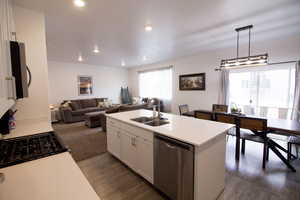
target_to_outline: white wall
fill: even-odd
[[[63,100],[78,99],[96,97],[107,97],[115,103],[120,103],[120,90],[122,86],[124,87],[128,85],[128,70],[123,68],[119,68],[99,66],[89,65],[77,63],[68,63],[49,61],[49,100],[51,104],[60,104]],[[79,75],[89,76],[93,76],[93,95],[89,96],[78,96],[78,90],[77,79]]]
[[[18,101],[16,105],[17,112],[16,119],[20,120],[42,118],[50,119],[50,113],[48,99],[48,75],[47,54],[46,50],[45,29],[45,23],[44,14],[31,10],[19,7],[14,7],[13,11],[18,41],[25,43],[26,49],[26,57],[27,63],[32,73],[32,83],[29,89],[29,97]]]
[[[214,71],[215,67],[219,66],[221,59],[231,58],[235,57],[235,47],[231,48],[208,52],[201,52],[196,55],[172,60],[156,64],[129,69],[129,86],[134,96],[138,96],[138,71],[152,68],[156,68],[173,65],[174,66],[173,81],[173,96],[171,108],[173,113],[178,113],[178,104],[188,104],[192,110],[197,108],[206,109],[211,109],[213,103],[217,103],[220,83],[219,77],[220,73]],[[274,62],[290,60],[300,60],[300,37],[295,38],[291,38],[255,44],[253,46],[252,54],[269,53],[270,62]],[[179,75],[195,73],[202,73],[206,73],[206,91],[179,91],[179,82],[178,84]],[[242,53],[245,54],[245,50],[244,47]]]

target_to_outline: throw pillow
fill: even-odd
[[[105,107],[105,103],[103,102],[99,102],[98,105],[99,108],[104,108]]]
[[[71,103],[71,101],[68,101],[64,102],[61,106],[65,108],[67,107],[71,107],[70,106],[69,104]]]
[[[140,104],[141,102],[141,98],[139,97],[133,97],[132,100],[132,104],[137,105],[135,104]]]
[[[72,102],[69,104],[72,110],[75,111],[81,109],[81,107],[78,102],[72,101],[74,102]]]

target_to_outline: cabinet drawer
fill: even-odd
[[[107,131],[108,133],[112,132],[116,133],[120,132],[120,129],[111,125],[108,125],[107,127]]]
[[[148,142],[153,142],[153,132],[146,130],[142,128],[137,127],[124,123],[122,123],[121,126],[122,126],[122,130],[134,135],[138,137],[140,137],[144,139],[150,141]]]
[[[121,125],[120,124],[122,123],[114,119],[108,118],[107,119],[107,126],[113,126],[111,127],[121,128]]]
[[[107,122],[107,128],[110,127],[117,129],[121,129],[122,128],[118,126],[118,125]]]

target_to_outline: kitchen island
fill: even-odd
[[[226,133],[233,125],[181,116],[171,114],[163,113],[163,118],[167,119],[168,123],[160,126],[153,126],[131,120],[142,117],[152,117],[152,111],[146,110],[138,110],[126,112],[116,113],[107,115],[107,139],[108,151],[124,163],[134,171],[143,177],[156,187],[159,181],[155,180],[159,176],[154,176],[160,171],[157,156],[158,148],[156,141],[158,137],[168,138],[184,145],[188,145],[192,146],[193,156],[193,166],[190,168],[183,162],[182,170],[192,169],[190,174],[193,174],[193,180],[180,181],[185,183],[185,188],[192,187],[193,191],[192,197],[184,198],[198,200],[202,199],[209,200],[217,199],[224,189],[225,181],[225,167]],[[171,198],[181,199],[183,191],[177,191],[179,195]],[[172,188],[167,191],[163,189],[159,188],[163,192],[169,194],[177,192],[170,192]],[[166,166],[171,170],[177,166]],[[170,177],[170,184],[177,184],[172,182]],[[180,179],[185,179],[184,174]],[[165,171],[166,174],[170,172]],[[184,160],[184,157],[180,158]]]

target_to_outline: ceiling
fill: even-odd
[[[78,56],[81,52],[83,59],[83,63],[97,65],[121,67],[121,61],[125,62],[127,67],[143,65],[167,60],[172,58],[195,54],[197,52],[235,46],[236,34],[233,30],[237,27],[253,24],[254,28],[252,32],[254,42],[266,40],[300,35],[300,0],[294,0],[189,0],[86,0],[87,5],[83,8],[74,7],[72,0],[15,0],[16,4],[23,7],[45,11],[46,21],[46,29],[48,60],[67,62],[77,62]],[[145,24],[151,24],[153,28],[152,32],[145,32],[144,28]],[[99,46],[100,53],[96,55],[93,51],[95,45]],[[242,43],[247,43],[246,34],[242,36]],[[142,60],[145,55],[147,60]]]

